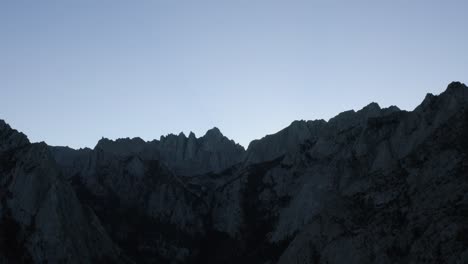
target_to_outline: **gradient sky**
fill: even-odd
[[[373,1],[217,0],[163,0],[159,1],[73,0],[0,0],[0,118],[27,135],[33,142],[44,141],[52,145],[68,145],[72,147],[93,147],[102,136],[111,138],[139,136],[148,141],[166,134],[193,131],[199,137],[215,125],[227,136],[246,146],[251,140],[276,132],[297,119],[327,119],[345,110],[359,109],[373,101],[385,106],[396,105],[403,109],[412,110],[428,92],[439,94],[453,79],[468,83],[468,1],[417,1],[403,0]]]

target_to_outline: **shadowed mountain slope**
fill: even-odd
[[[49,253],[62,240],[74,246],[60,248],[61,256],[73,257],[82,254],[91,262],[110,255],[113,262],[128,260],[140,263],[466,263],[468,259],[468,196],[468,87],[455,81],[440,96],[427,95],[423,102],[411,112],[401,110],[396,107],[382,108],[373,102],[359,111],[347,111],[329,120],[297,121],[277,133],[252,142],[246,150],[225,137],[215,127],[202,137],[173,135],[149,142],[138,139],[101,140],[94,149],[75,150],[62,147],[48,147],[44,144],[30,144],[25,136],[4,127],[0,135],[2,198],[1,216],[7,224],[16,223],[13,235],[3,224],[0,231],[8,233],[2,244],[0,256],[9,264],[12,260],[55,261],[57,257]],[[51,222],[35,221],[35,230],[60,230],[60,236],[41,236],[42,242],[31,239],[38,231],[29,234],[30,219],[37,208],[57,208],[47,213]],[[58,186],[55,196],[66,205],[57,205],[57,199],[40,199],[44,205],[31,204],[29,193],[50,193],[49,184]],[[14,256],[8,253],[6,241],[14,241]],[[81,233],[71,228],[71,224],[82,227]],[[34,174],[24,174],[23,170],[41,171]],[[55,217],[53,213],[77,217]],[[39,247],[43,242],[51,248]],[[18,181],[22,176],[30,179]]]

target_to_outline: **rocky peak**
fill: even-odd
[[[295,121],[281,131],[252,142],[246,153],[241,146],[223,136],[216,127],[198,139],[194,133],[164,136],[160,141],[145,142],[140,139],[101,140],[93,151],[106,158],[96,159],[96,155],[86,155],[85,162],[65,162],[78,156],[71,148],[57,148],[58,155],[65,155],[59,165],[77,168],[58,172],[42,144],[0,153],[0,170],[3,178],[0,196],[10,201],[0,204],[0,216],[8,209],[21,227],[18,237],[8,240],[3,235],[10,229],[0,226],[0,262],[3,263],[1,247],[6,242],[23,241],[37,263],[71,262],[77,259],[87,263],[119,261],[119,250],[112,242],[117,242],[135,263],[419,263],[467,263],[467,229],[466,215],[468,184],[466,179],[468,150],[468,113],[467,86],[453,82],[440,96],[428,95],[422,104],[412,112],[402,111],[396,107],[382,108],[374,102],[357,111],[347,111],[329,120]],[[11,139],[16,133],[0,121],[0,146]],[[63,173],[73,182],[75,191],[61,178]],[[121,158],[113,153],[129,153],[136,156]],[[117,259],[93,259],[101,256],[115,256]],[[154,157],[141,154],[144,152],[158,153]]]
[[[448,85],[446,90],[440,95],[441,99],[447,104],[446,107],[450,107],[450,104],[464,105],[468,100],[468,87],[464,84],[460,82],[453,82]]]
[[[374,102],[373,102],[369,104],[360,110],[360,111],[369,112],[375,112],[373,113],[380,111],[381,109],[381,108],[378,103]]]
[[[204,136],[199,139],[199,140],[203,146],[203,148],[209,151],[218,151],[225,148],[230,148],[232,147],[238,150],[243,152],[244,148],[232,140],[229,139],[222,134],[220,130],[216,127],[214,127],[206,132]]]
[[[436,96],[431,93],[427,93],[424,99],[418,107],[427,107],[425,106],[430,105],[433,100],[436,99]]]
[[[101,259],[106,259],[114,263],[125,263],[119,249],[112,241],[96,216],[89,208],[82,206],[71,186],[63,178],[51,154],[50,149],[44,142],[31,144],[25,135],[11,128],[4,121],[0,121],[0,235],[0,263],[56,263],[65,262],[70,263],[91,262]],[[64,151],[70,150],[64,147]]]
[[[196,135],[191,131],[190,130],[189,137],[187,138],[192,139],[196,139]]]
[[[303,142],[307,139],[310,139],[318,135],[326,123],[324,120],[308,121],[301,120],[299,121],[295,120],[289,126],[274,134],[265,136],[261,139],[252,141],[249,145],[246,155],[246,161],[249,163],[254,163],[272,160],[279,157],[284,154],[295,149]]]
[[[216,127],[212,127],[214,128],[208,130],[204,136],[206,138],[222,138],[223,136],[223,135],[220,130]]]
[[[247,150],[246,158],[248,162],[253,163],[272,160],[281,156],[287,153],[295,152],[301,145],[307,141],[312,142],[319,138],[323,134],[330,136],[336,133],[358,126],[365,126],[369,118],[387,115],[400,110],[398,107],[394,106],[387,108],[381,108],[377,103],[373,102],[357,111],[351,110],[343,112],[332,118],[327,122],[323,120],[306,121],[302,120],[293,122],[287,127],[277,133],[272,135],[268,135],[261,139],[252,141]]]
[[[343,112],[332,118],[328,122],[328,127],[333,131],[338,132],[353,128],[354,127],[364,126],[370,118],[374,118],[388,115],[395,112],[401,111],[397,106],[391,106],[387,108],[382,108],[376,103],[374,102],[370,104],[357,111],[351,110]]]
[[[17,131],[17,130],[12,129],[5,121],[0,119],[0,152],[5,151],[24,146],[30,143],[26,135]]]
[[[176,138],[173,136],[162,137],[159,146],[159,151],[161,159],[165,161],[169,167],[177,173],[184,175],[191,175],[222,170],[240,161],[244,153],[243,147],[224,136],[218,128],[214,127],[206,132],[203,137],[197,138],[193,132],[190,133],[188,138],[181,134]]]
[[[94,149],[118,155],[126,155],[138,153],[142,151],[146,147],[146,142],[142,139],[138,137],[134,138],[120,138],[115,140],[111,140],[103,137],[97,144]]]
[[[463,83],[456,81],[454,82],[452,82],[447,86],[446,93],[453,94],[457,94],[459,93],[466,94],[467,91],[466,91],[468,87]]]
[[[241,161],[245,151],[242,146],[222,135],[218,128],[214,128],[207,131],[203,137],[197,138],[193,132],[190,132],[188,137],[182,132],[177,135],[173,134],[169,134],[165,136],[161,136],[159,140],[155,140],[147,142],[140,138],[125,138],[114,140],[103,138],[99,141],[92,152],[100,152],[109,157],[104,160],[111,160],[115,157],[124,157],[137,156],[144,159],[151,160],[159,160],[166,164],[176,174],[189,176],[213,171],[217,171],[225,169]],[[68,167],[73,166],[85,166],[82,164],[88,162],[87,158],[96,159],[94,154],[87,152],[80,152],[77,150],[54,147],[51,150],[57,162]],[[91,160],[91,164],[94,164],[94,160]],[[75,168],[68,168],[72,170]]]
[[[464,84],[460,82],[452,82],[447,86],[446,90],[437,96],[429,93],[425,97],[422,103],[415,109],[415,113],[420,114],[425,113],[429,113],[437,111],[439,118],[443,118],[448,117],[456,112],[462,108],[466,108],[466,104],[468,101],[468,87]]]

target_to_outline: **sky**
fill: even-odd
[[[412,110],[422,101],[426,93],[440,94],[452,80],[468,83],[468,1],[394,0],[351,1],[251,0],[173,0],[133,1],[105,0],[0,0],[0,118],[27,135],[31,141],[74,147],[94,147],[100,138],[140,137],[146,140],[158,139],[161,135],[193,132],[202,137],[208,129],[217,126],[226,136],[247,147],[250,141],[281,130],[295,120],[328,119],[345,110],[360,109],[371,102],[377,102],[383,107],[394,105],[406,110]]]

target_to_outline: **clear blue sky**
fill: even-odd
[[[245,146],[252,140],[277,131],[298,119],[327,119],[344,110],[361,108],[373,100],[383,106],[395,105],[411,111],[428,92],[440,93],[452,79],[468,83],[468,1],[408,1],[363,1],[227,0],[197,1],[163,0],[157,1],[73,0],[0,0],[0,118],[27,134],[32,141],[45,141],[50,144],[77,147],[93,147],[102,136],[111,138],[140,136],[147,141],[168,133],[193,132],[201,137],[207,129],[216,126],[226,135]]]

